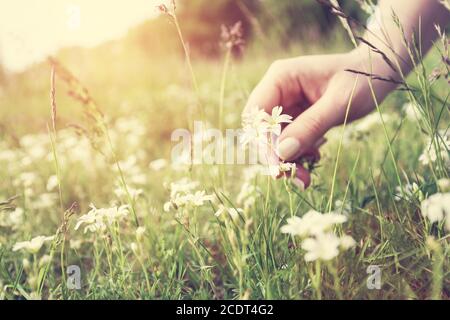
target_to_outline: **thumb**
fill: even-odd
[[[337,123],[338,112],[332,99],[326,95],[324,95],[313,105],[297,117],[294,121],[284,128],[278,140],[278,148],[277,146],[278,155],[282,160],[291,161],[296,159],[315,146],[322,139],[323,135]]]

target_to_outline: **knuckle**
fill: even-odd
[[[304,125],[305,127],[312,137],[317,137],[322,136],[323,132],[323,121],[321,121],[319,117],[313,116],[308,116],[306,120],[305,118]]]

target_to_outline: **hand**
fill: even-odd
[[[342,54],[307,56],[276,61],[270,67],[260,82],[255,88],[251,94],[244,111],[257,105],[269,114],[274,106],[283,106],[284,113],[291,115],[295,120],[284,128],[278,140],[278,156],[283,160],[297,163],[297,178],[301,180],[306,187],[310,184],[311,178],[309,172],[299,164],[298,158],[308,156],[319,157],[318,148],[323,141],[324,134],[331,128],[344,122],[350,98],[352,98],[347,121],[351,121],[367,114],[374,108],[374,102],[372,92],[369,86],[369,81],[363,76],[359,76],[344,70],[349,69],[364,71],[369,69],[375,74],[389,75],[388,67],[382,60],[373,57],[369,58],[366,50],[355,50],[349,53]],[[395,86],[391,83],[372,80],[373,89],[378,102]]]

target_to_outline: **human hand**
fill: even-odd
[[[392,76],[388,67],[383,61],[374,57],[369,58],[365,50],[355,50],[349,53],[341,54],[305,56],[277,61],[272,64],[262,79],[252,92],[244,109],[244,113],[257,105],[269,113],[276,106],[283,106],[284,112],[292,116],[294,120],[284,128],[278,140],[278,156],[283,160],[297,163],[296,175],[307,188],[311,181],[310,173],[301,165],[300,159],[306,157],[312,157],[317,161],[319,156],[318,148],[324,142],[323,137],[326,132],[333,127],[344,123],[348,107],[348,122],[368,114],[374,107],[374,95],[379,102],[396,86],[391,83],[382,81],[372,80],[372,89],[366,78],[347,71],[347,69],[360,70],[371,69],[372,73]]]

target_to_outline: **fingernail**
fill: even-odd
[[[294,178],[293,180],[292,178],[292,183],[298,187],[301,191],[304,191],[305,189],[305,185],[303,181],[298,178]]]
[[[278,146],[278,156],[283,160],[288,160],[294,157],[300,150],[300,142],[296,139],[292,137],[288,137],[280,142]]]

